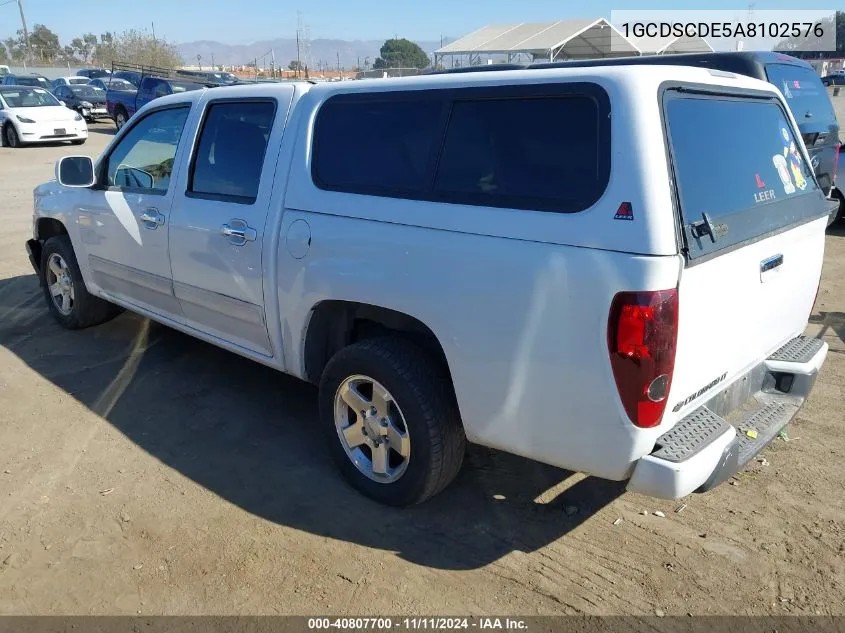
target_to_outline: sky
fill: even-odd
[[[443,36],[453,39],[489,24],[603,17],[609,18],[612,9],[745,9],[747,0],[708,0],[696,3],[670,0],[637,3],[596,0],[587,3],[558,0],[396,0],[309,0],[299,5],[285,0],[251,0],[245,3],[226,0],[127,0],[117,3],[96,4],[97,8],[86,8],[86,4],[61,0],[22,0],[28,25],[43,23],[57,33],[63,43],[85,32],[96,33],[155,27],[156,36],[178,43],[200,40],[214,40],[228,44],[244,44],[281,37],[295,37],[298,9],[304,24],[310,26],[311,38],[354,39],[385,39],[395,35],[415,40],[436,40]],[[793,0],[755,0],[755,10],[772,9],[831,9],[835,3],[797,3]],[[0,37],[6,38],[21,27],[17,6],[12,3],[0,7]]]

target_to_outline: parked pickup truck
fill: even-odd
[[[458,474],[467,440],[598,477],[627,482],[628,489],[666,499],[712,488],[739,470],[774,439],[805,402],[827,353],[827,343],[803,334],[819,287],[828,210],[795,121],[782,96],[770,83],[728,72],[676,66],[618,66],[504,71],[355,82],[260,84],[181,92],[148,103],[116,136],[99,159],[64,157],[56,165],[56,179],[35,189],[34,235],[26,246],[52,316],[64,327],[78,329],[102,323],[125,308],[319,386],[319,424],[340,470],[357,489],[379,501],[400,506],[420,502],[444,488]]]
[[[108,90],[106,94],[107,109],[109,116],[114,122],[119,131],[136,111],[152,100],[163,96],[197,90],[203,88],[203,84],[192,81],[174,80],[151,76],[144,76],[140,81],[138,91],[114,90]]]

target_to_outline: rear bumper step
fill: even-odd
[[[802,335],[790,341],[751,371],[682,419],[658,439],[652,452],[638,461],[627,487],[631,490],[659,498],[676,499],[696,491],[703,492],[720,484],[740,470],[765,448],[796,415],[812,388],[819,370],[827,355],[828,345],[821,340]]]

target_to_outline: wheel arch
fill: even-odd
[[[69,235],[66,227],[61,221],[50,217],[41,217],[36,220],[35,229],[35,239],[43,242],[52,237],[63,235]]]
[[[365,339],[388,335],[395,335],[412,341],[428,353],[442,366],[453,386],[453,380],[445,351],[438,337],[430,327],[417,318],[406,313],[375,305],[343,300],[324,300],[312,306],[303,335],[303,356],[304,376],[309,382],[318,383],[325,367],[334,354],[348,345]]]

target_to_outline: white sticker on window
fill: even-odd
[[[774,165],[783,184],[785,194],[789,195],[790,194],[795,193],[795,187],[793,183],[787,166],[787,162],[784,156],[779,154],[775,154],[772,159]]]

